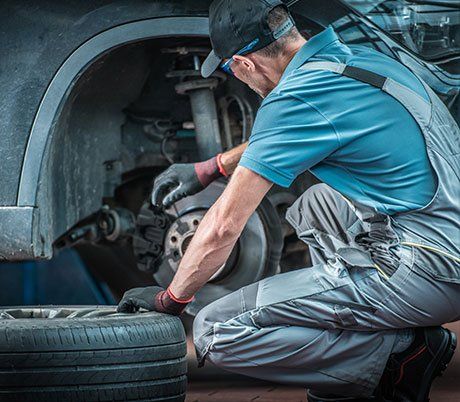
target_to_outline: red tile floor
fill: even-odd
[[[197,369],[192,345],[190,341],[190,370],[190,378],[187,395],[186,402],[253,402],[306,402],[305,389],[297,387],[291,387],[254,380],[230,374],[226,374],[209,364],[201,369]],[[432,388],[429,402],[460,402],[460,345],[451,363],[443,376],[437,379]],[[455,331],[460,339],[460,321],[446,326]]]

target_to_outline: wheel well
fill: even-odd
[[[33,223],[33,243],[34,257],[48,258],[52,256],[52,244],[55,239],[82,218],[94,212],[100,207],[102,198],[119,183],[122,133],[121,128],[127,118],[123,112],[140,94],[158,50],[167,41],[180,41],[207,40],[207,17],[171,17],[134,22],[113,28],[98,35],[83,44],[71,54],[58,71],[49,86],[36,115],[28,142],[21,174],[17,205],[36,207]]]

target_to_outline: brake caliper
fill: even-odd
[[[136,220],[136,229],[133,238],[133,248],[137,261],[138,268],[143,271],[154,272],[158,269],[162,261],[162,257],[164,252],[164,243],[166,234],[171,224],[169,216],[161,209],[153,205],[149,202],[145,202],[142,206]]]

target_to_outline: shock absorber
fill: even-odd
[[[201,66],[200,57],[204,56],[208,53],[208,49],[195,47],[180,47],[171,49],[164,49],[163,52],[176,53],[180,56],[182,65],[186,65],[186,69],[176,69],[168,72],[166,76],[170,78],[176,78],[180,81],[175,85],[175,89],[178,94],[189,96],[194,124],[195,126],[196,139],[200,160],[204,160],[212,157],[222,151],[222,143],[216,104],[214,93],[214,89],[226,78],[224,74],[219,72],[214,73],[211,77],[206,79],[202,78],[200,71]]]

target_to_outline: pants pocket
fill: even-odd
[[[433,278],[445,282],[460,284],[460,263],[455,262],[452,258],[447,257],[435,252],[418,247],[414,247],[414,267],[426,273]]]
[[[256,307],[262,307],[314,295],[329,290],[347,285],[351,282],[346,268],[339,260],[325,264],[318,264],[311,267],[285,273],[281,274],[261,280],[258,284],[258,289],[256,301]]]
[[[334,307],[334,311],[337,318],[340,323],[343,327],[350,327],[357,326],[358,322],[354,315],[352,310],[348,307],[337,304]]]

